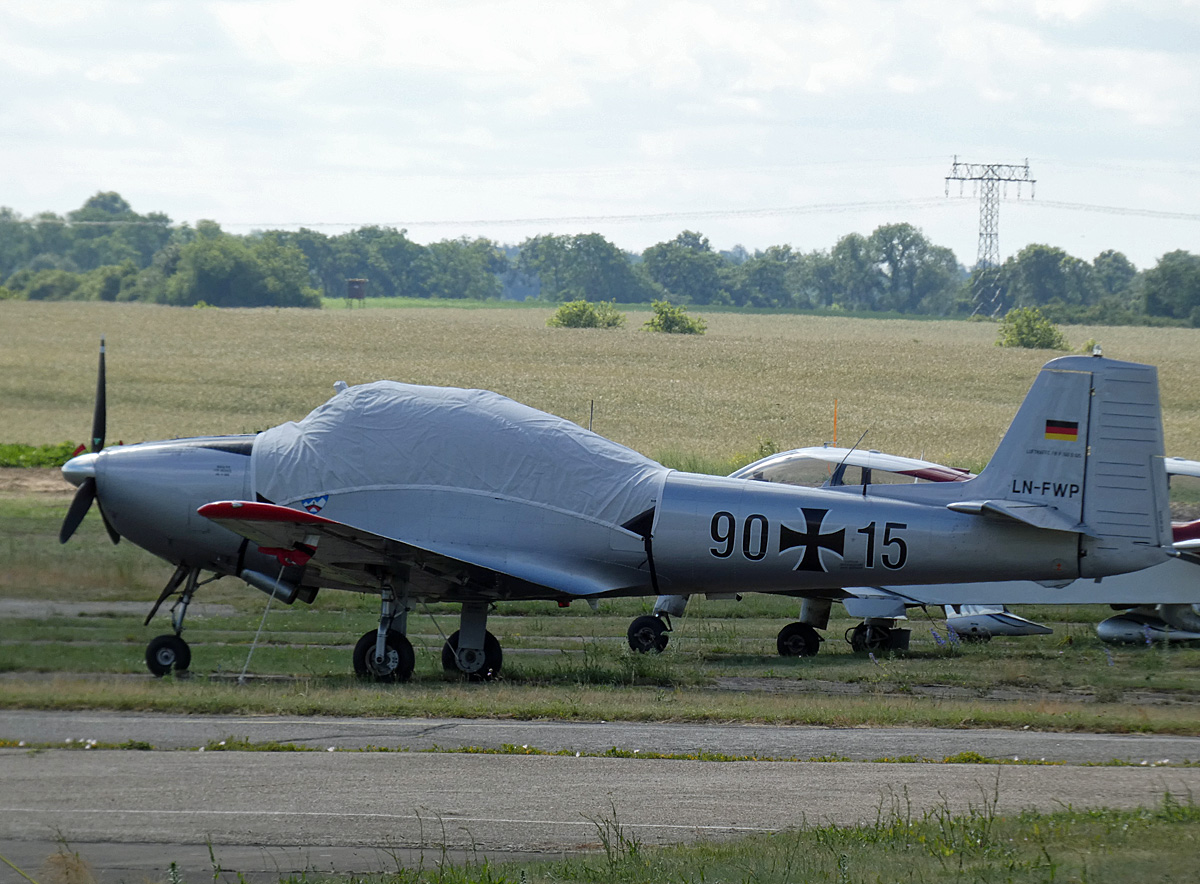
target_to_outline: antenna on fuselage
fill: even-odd
[[[849,457],[857,448],[868,433],[870,428],[867,428],[860,436],[853,446],[849,448],[834,470],[834,475],[840,478],[843,474],[844,467]],[[864,481],[863,486],[863,494],[866,495],[866,484]]]

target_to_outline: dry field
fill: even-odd
[[[98,338],[108,336],[109,440],[130,442],[206,433],[249,432],[302,416],[330,395],[335,379],[358,383],[383,378],[419,383],[489,388],[586,425],[593,399],[597,431],[656,458],[672,452],[716,460],[751,452],[765,439],[785,448],[832,439],[835,398],[839,403],[838,441],[847,445],[867,431],[863,446],[978,468],[986,461],[1040,367],[1054,352],[997,349],[994,324],[691,312],[705,316],[710,331],[703,337],[654,335],[638,330],[648,312],[629,310],[629,328],[607,331],[546,328],[550,308],[509,309],[201,310],[126,304],[0,302],[0,440],[36,444],[84,439],[89,432]],[[1094,336],[1109,356],[1159,365],[1169,454],[1200,459],[1200,387],[1191,382],[1200,367],[1200,330],[1067,327],[1065,333],[1074,347]]]
[[[301,417],[331,394],[333,381],[395,380],[488,387],[584,424],[595,399],[595,429],[654,457],[680,452],[715,462],[751,451],[765,438],[785,447],[830,439],[834,398],[840,401],[839,441],[852,442],[867,428],[870,447],[977,467],[986,461],[1041,364],[1055,354],[997,349],[995,324],[701,313],[710,326],[703,338],[653,335],[636,330],[648,314],[630,311],[630,328],[613,331],[547,329],[548,308],[456,309],[434,307],[329,311],[193,310],[134,305],[0,302],[0,441],[43,443],[85,439],[90,429],[98,336],[109,338],[109,441],[251,431]],[[125,674],[141,673],[145,641],[168,628],[165,611],[148,627],[141,620],[171,568],[127,543],[110,546],[94,509],[70,544],[60,547],[56,536],[72,490],[54,470],[0,470],[0,599],[143,603],[135,612],[6,621],[0,648],[0,672],[75,679],[52,687],[22,676],[0,680],[0,707],[48,704],[187,709],[235,708],[254,712],[317,711],[332,714],[375,714],[362,703],[411,703],[412,714],[590,717],[709,717],[762,721],[786,714],[812,723],[975,724],[1196,733],[1196,649],[1103,648],[1093,625],[1110,611],[1039,609],[1020,612],[1053,623],[1056,634],[962,649],[944,648],[932,635],[939,622],[918,617],[909,655],[876,662],[853,655],[841,639],[850,619],[836,621],[818,658],[785,661],[774,654],[776,631],[795,614],[795,601],[752,595],[741,603],[694,601],[663,657],[638,658],[624,650],[624,631],[648,600],[607,601],[597,615],[580,605],[563,612],[549,605],[505,606],[490,622],[506,647],[506,684],[463,693],[439,669],[439,631],[424,619],[416,682],[387,692],[349,682],[349,645],[376,622],[378,605],[348,593],[324,593],[313,607],[273,608],[254,671],[298,678],[284,693],[231,697],[202,679],[170,686],[139,680],[135,695],[124,695]],[[1160,365],[1170,453],[1200,459],[1200,391],[1187,381],[1196,374],[1200,331],[1067,328],[1073,345],[1097,337],[1109,355]],[[232,607],[233,615],[188,617],[196,673],[237,671],[263,615],[264,596],[233,580],[204,587],[200,602]],[[922,685],[940,685],[969,697],[960,702],[910,694]],[[832,684],[865,692],[828,706],[815,702]],[[1017,693],[1004,703],[973,693],[995,689]],[[735,689],[707,690],[718,679],[734,679]],[[783,698],[779,685],[813,688]],[[119,676],[113,686],[98,687],[97,676]],[[581,690],[600,698],[583,708]],[[314,707],[313,684],[326,692]]]

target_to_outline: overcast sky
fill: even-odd
[[[118,191],[140,212],[163,211],[178,223],[212,218],[230,232],[304,225],[332,234],[373,223],[403,227],[420,243],[466,235],[516,243],[533,234],[598,232],[634,252],[691,228],[707,235],[715,247],[827,249],[843,234],[907,220],[970,266],[978,250],[979,202],[970,184],[945,188],[952,161],[1029,164],[1037,188],[1010,186],[1000,211],[1000,250],[1006,257],[1032,241],[1056,245],[1085,260],[1114,247],[1145,268],[1170,249],[1200,249],[1200,0],[998,0],[844,0],[780,2],[405,0],[0,0],[0,204],[25,215],[73,210],[98,191]]]

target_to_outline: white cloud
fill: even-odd
[[[163,210],[177,219],[355,221],[672,212],[939,195],[952,153],[987,161],[1011,161],[1028,155],[1096,162],[1178,165],[1194,155],[1200,91],[1200,2],[1098,0],[885,0],[727,3],[698,0],[615,2],[308,0],[44,0],[0,8],[0,188],[17,211],[70,210],[101,187],[152,200],[138,210]],[[871,216],[733,218],[701,222],[715,244],[723,235],[752,247],[797,239],[814,248],[875,219]],[[936,228],[962,257],[974,255],[974,213],[966,211]],[[1157,171],[1132,198],[1200,199],[1200,178],[1156,188]],[[630,247],[683,221],[629,225],[606,231]],[[1052,169],[1039,183],[1039,194],[1068,190],[1071,177]]]

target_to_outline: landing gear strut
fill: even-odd
[[[363,635],[356,644],[353,654],[353,663],[356,674],[361,678],[381,682],[403,682],[410,679],[415,666],[415,656],[413,648],[406,635],[407,619],[409,608],[407,597],[398,599],[391,586],[385,584],[381,591],[381,610],[378,628]]]
[[[502,665],[502,650],[498,640],[486,628],[489,604],[485,602],[463,602],[460,629],[449,636],[442,648],[442,663],[444,671],[460,673],[472,681],[486,681],[496,678]]]
[[[188,607],[198,587],[219,578],[219,574],[205,581],[199,581],[200,568],[180,564],[169,580],[143,623],[147,626],[164,601],[177,591],[182,583],[183,588],[178,599],[171,608],[173,634],[160,635],[151,640],[147,646],[145,658],[148,669],[155,677],[161,677],[171,672],[184,673],[190,667],[191,655],[189,644],[181,637],[184,621]]]

